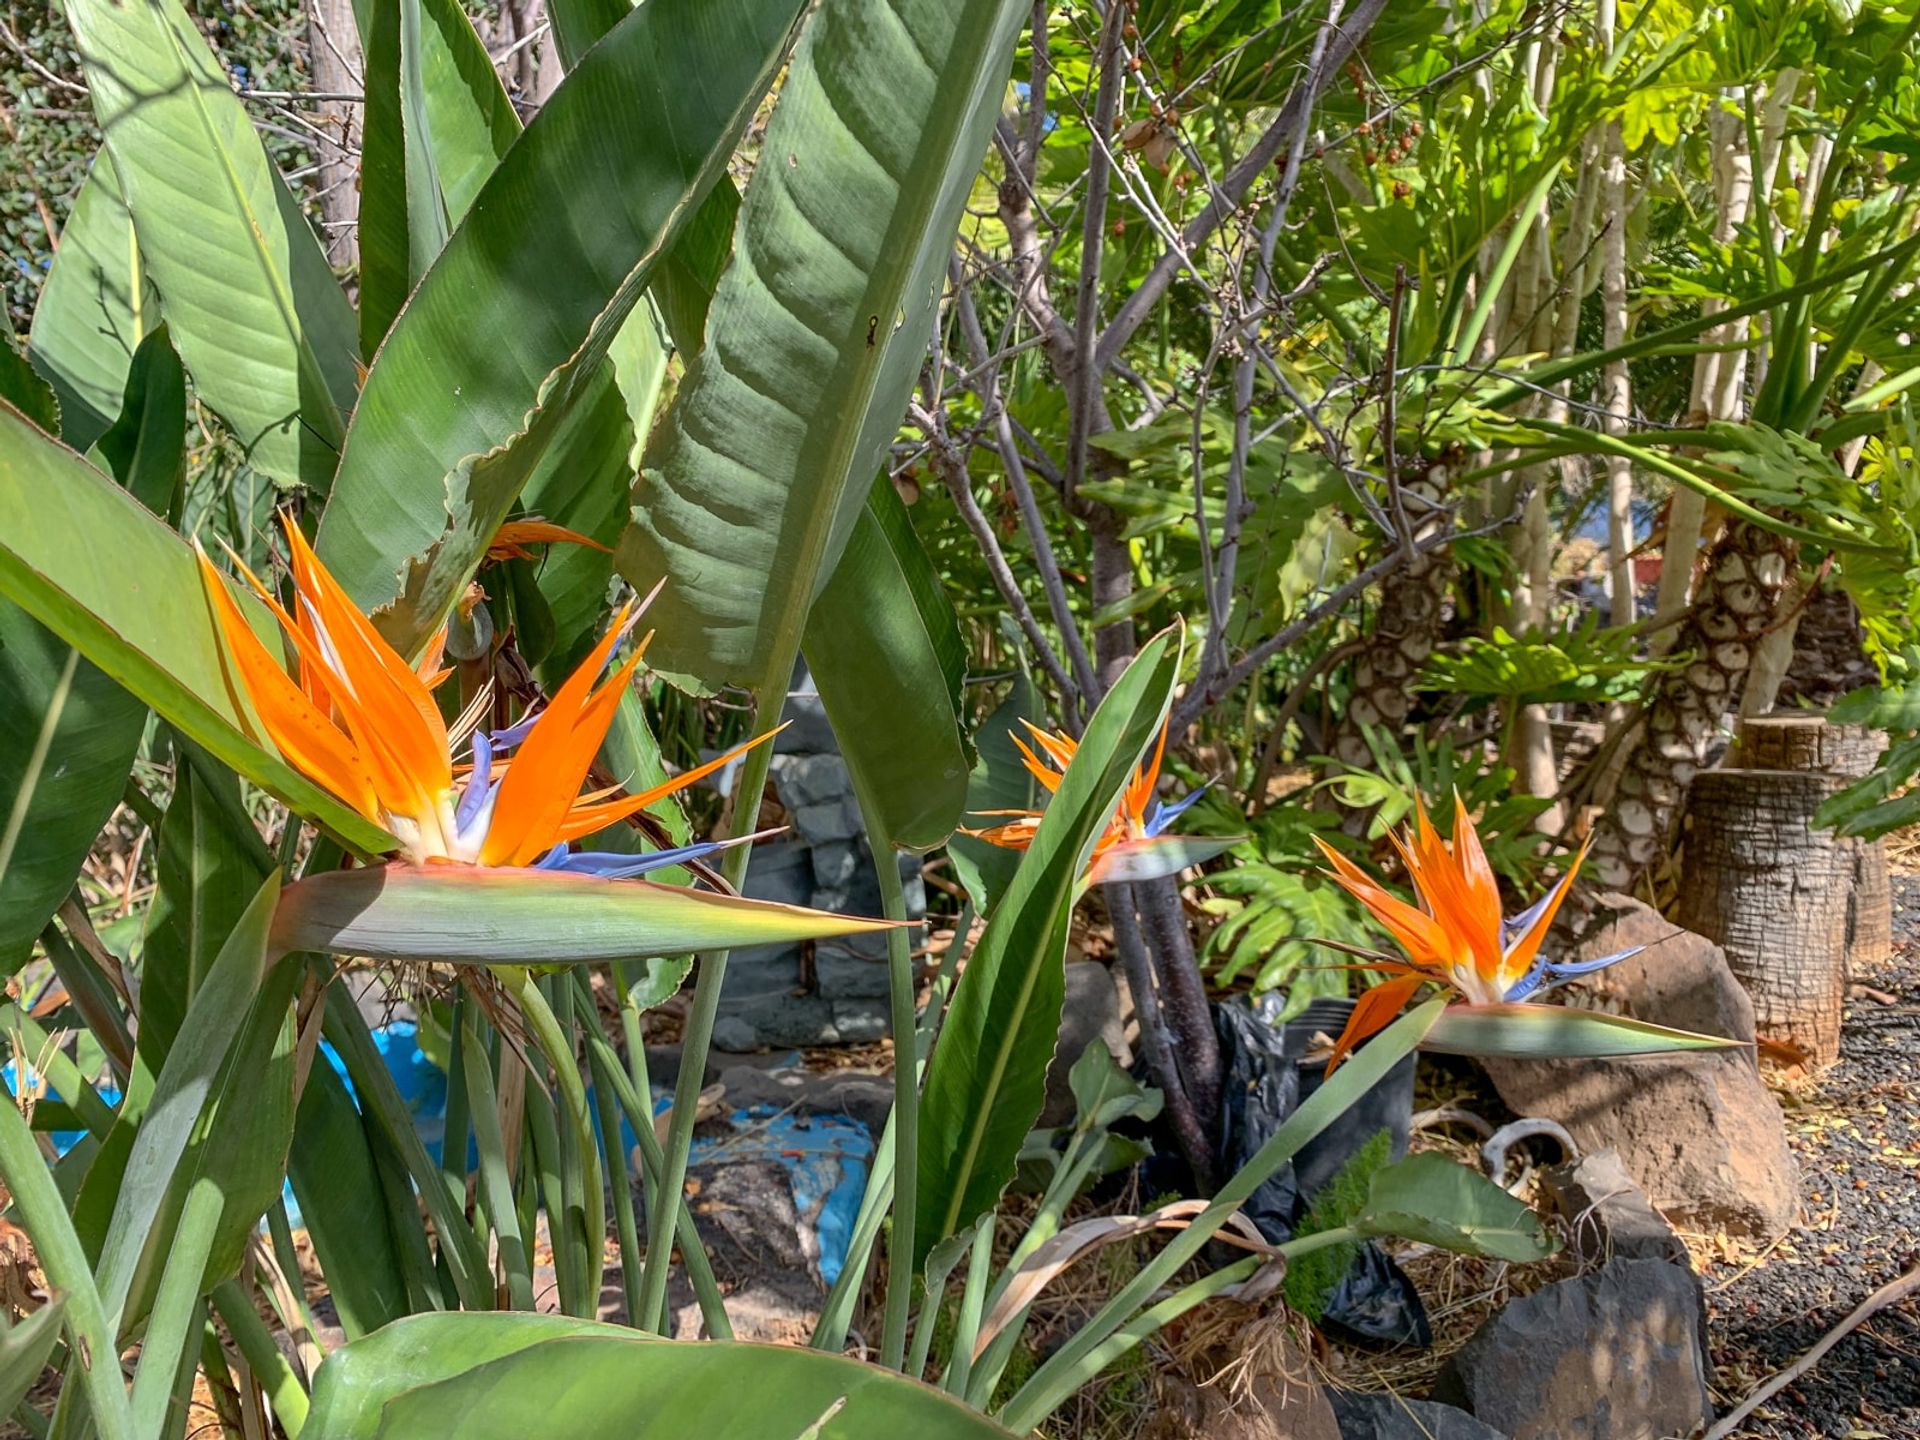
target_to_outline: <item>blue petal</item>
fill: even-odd
[[[1546,971],[1556,979],[1564,979],[1596,972],[1642,952],[1647,946],[1638,945],[1585,962],[1548,963]]]
[[[479,815],[491,791],[492,745],[487,732],[476,731],[471,742],[473,768],[456,808],[456,825],[463,832]]]
[[[1147,836],[1156,837],[1171,826],[1172,822],[1204,796],[1213,781],[1208,781],[1172,804],[1156,803],[1145,827]]]
[[[1549,892],[1534,904],[1518,914],[1502,921],[1502,945],[1510,944],[1514,939],[1530,930],[1553,898],[1553,891]]]
[[[553,856],[543,857],[541,867],[594,875],[604,878],[629,878],[712,854],[735,842],[710,841],[644,854],[609,852],[569,852],[551,865],[546,864]]]

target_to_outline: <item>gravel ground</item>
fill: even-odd
[[[1763,1256],[1728,1249],[1706,1268],[1717,1400],[1723,1412],[1814,1344],[1874,1290],[1920,1262],[1920,875],[1894,875],[1895,955],[1853,978],[1839,1063],[1816,1077],[1779,1089],[1793,1143],[1802,1163],[1801,1225]],[[1920,1440],[1920,1305],[1911,1300],[1876,1315],[1824,1356],[1813,1370],[1755,1414],[1741,1435],[1796,1440],[1815,1436]]]

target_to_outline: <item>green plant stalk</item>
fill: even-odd
[[[581,1284],[581,1317],[593,1318],[602,1282],[606,1221],[602,1176],[592,1110],[587,1100],[574,1045],[573,992],[557,975],[536,980],[534,987],[550,1004],[562,1050],[549,1058],[562,1077],[562,1088],[570,1124],[560,1137],[562,1193],[566,1223],[562,1232],[573,1255],[572,1267]],[[576,1111],[573,1096],[566,1094],[568,1078],[579,1097]]]
[[[464,1052],[468,1042],[464,1016],[469,1004],[464,987],[456,984],[450,1007],[449,1042],[447,1072],[447,1101],[443,1131],[441,1169],[448,1185],[463,1204],[467,1193],[467,1164],[470,1112]]]
[[[643,1252],[640,1246],[629,1171],[620,1129],[621,1115],[610,1086],[600,1073],[602,1066],[589,1051],[589,1062],[594,1072],[594,1097],[597,1126],[608,1169],[614,1203],[614,1220],[620,1251],[622,1271],[622,1291],[629,1319],[638,1313]]]
[[[318,1349],[318,1331],[300,1279],[302,1273],[297,1250],[293,1238],[283,1195],[268,1209],[267,1216],[270,1242],[276,1262],[287,1282],[295,1308],[295,1314],[282,1317],[290,1329],[297,1322],[303,1326]]]
[[[479,1161],[479,1203],[495,1234],[511,1309],[532,1312],[534,1301],[527,1250],[519,1220],[486,1046],[480,1042],[474,1013],[467,1012],[461,1025],[468,1033],[460,1052],[467,1091],[473,1101],[471,1113]]]
[[[1821,414],[1824,399],[1847,368],[1849,354],[1854,344],[1872,321],[1882,314],[1888,294],[1906,273],[1904,266],[1890,265],[1871,276],[1843,322],[1828,342],[1812,377],[1782,418],[1781,428],[1796,433],[1805,433]]]
[[[368,1128],[367,1136],[382,1200],[398,1252],[410,1313],[445,1308],[440,1282],[419,1213],[415,1187],[403,1161],[377,1125]]]
[[[265,1394],[289,1440],[296,1440],[306,1421],[309,1409],[309,1395],[252,1304],[240,1281],[229,1278],[213,1290],[213,1306],[235,1341],[237,1348]]]
[[[569,1223],[564,1201],[559,1126],[553,1097],[536,1072],[530,1072],[523,1098],[525,1120],[524,1129],[531,1146],[538,1197],[545,1209],[560,1312],[578,1318],[583,1279],[574,1267],[578,1252],[566,1242]],[[530,1226],[524,1232],[530,1244],[535,1243],[536,1230]]]
[[[120,1010],[119,998],[96,963],[80,947],[71,945],[55,924],[49,923],[40,937],[49,961],[87,1026],[106,1053],[120,1084],[124,1087],[133,1067],[134,1043]]]
[[[914,1285],[911,1256],[917,1218],[917,1163],[919,1139],[919,1085],[915,1062],[917,1009],[909,930],[901,923],[886,933],[889,975],[890,1029],[894,1044],[894,1104],[891,1117],[894,1163],[894,1198],[888,1254],[889,1260],[880,1360],[883,1367],[897,1370],[903,1367]],[[885,834],[879,809],[856,776],[855,785],[864,830],[875,870],[885,919],[904,923],[908,917],[897,855]]]
[[[1101,1346],[1125,1327],[1134,1330],[1159,1311],[1160,1306],[1134,1317],[1137,1310],[1206,1244],[1257,1188],[1417,1046],[1444,1008],[1442,999],[1426,1001],[1372,1039],[1290,1117],[1245,1165],[1227,1181],[1207,1208],[1150,1261],[1019,1389],[999,1417],[1002,1424],[1022,1435],[1032,1429],[1107,1361],[1095,1358]],[[1143,1337],[1177,1313],[1177,1309],[1138,1333]]]
[[[344,1061],[362,1107],[410,1174],[432,1219],[460,1303],[468,1309],[492,1309],[492,1288],[483,1246],[464,1216],[464,1194],[456,1199],[424,1145],[389,1070],[373,1045],[371,1035],[343,986],[328,986],[323,1031]],[[417,1218],[408,1223],[416,1234],[420,1228]],[[405,1222],[406,1216],[395,1215],[396,1223]]]
[[[988,1307],[996,1306],[1021,1265],[1047,1240],[1058,1233],[1065,1209],[1080,1189],[1101,1154],[1101,1145],[1093,1132],[1077,1130],[1067,1155],[1056,1169],[1033,1220],[996,1280],[988,1299]],[[971,1361],[971,1342],[968,1348],[968,1366],[973,1375],[965,1390],[952,1388],[976,1408],[985,1409],[1024,1330],[1029,1309],[1025,1309],[999,1331],[977,1363]]]
[[[683,1031],[682,1054],[659,1184],[649,1213],[648,1236],[664,1237],[674,1233],[674,1212],[681,1207],[694,1121],[725,976],[727,952],[717,951],[701,956],[692,1000]],[[769,670],[754,690],[757,700],[753,733],[762,735],[777,725],[800,644],[798,620],[784,627],[792,634],[773,645]],[[772,756],[771,742],[757,746],[745,756],[736,794],[736,809],[730,835],[750,834],[757,825]],[[642,1328],[658,1330],[650,1321],[664,1310],[672,1246],[656,1242],[649,1245],[641,1299]],[[752,846],[740,845],[727,852],[722,874],[737,889],[745,876]]]
[[[16,1407],[9,1417],[25,1431],[32,1440],[46,1440],[51,1432],[50,1418],[44,1415],[23,1399]]]
[[[81,1368],[80,1385],[101,1440],[137,1440],[130,1397],[122,1381],[113,1332],[94,1283],[92,1269],[34,1136],[14,1103],[0,1103],[0,1175],[12,1196],[14,1208],[28,1232],[50,1289],[67,1295],[65,1326],[69,1340],[69,1379],[74,1362]]]
[[[182,1355],[189,1352],[189,1338],[197,1338],[201,1285],[221,1217],[223,1196],[211,1180],[203,1176],[193,1184],[185,1201],[146,1328],[132,1390],[133,1419],[139,1435],[158,1435],[176,1388]]]
[[[1455,366],[1468,363],[1491,316],[1499,295],[1530,234],[1535,219],[1546,200],[1558,172],[1556,166],[1548,169],[1524,200],[1514,216],[1504,244],[1477,297],[1475,305],[1452,348],[1450,360]]]
[[[53,1044],[45,1030],[17,1005],[7,1005],[0,1013],[0,1033],[11,1038],[18,1047],[18,1051],[48,1082],[51,1088],[65,1098],[77,1116],[95,1138],[104,1140],[115,1121],[115,1114],[62,1048]]]
[[[987,1302],[988,1282],[992,1274],[992,1254],[996,1217],[990,1213],[976,1234],[969,1255],[967,1276],[958,1313],[948,1374],[943,1381],[943,1387],[956,1396],[966,1396],[972,1376],[973,1354]],[[930,1335],[933,1328],[930,1315],[923,1327]]]
[[[591,1028],[585,1030],[590,1063],[594,1063],[595,1085],[607,1084],[635,1132],[641,1154],[643,1179],[657,1190],[666,1157],[652,1125],[652,1117],[630,1079],[619,1069],[617,1055],[603,1035]],[[731,1340],[733,1334],[715,1278],[688,1207],[683,1203],[676,1207],[674,1235],[686,1260],[688,1276],[710,1337]],[[665,1314],[656,1310],[653,1327],[642,1325],[638,1310],[630,1310],[629,1322],[639,1328],[664,1328]],[[654,1247],[649,1243],[649,1260]]]

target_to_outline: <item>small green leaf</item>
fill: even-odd
[[[0,1414],[11,1414],[40,1377],[60,1336],[66,1303],[65,1296],[56,1294],[48,1302],[19,1322],[0,1330]]]
[[[989,812],[1038,808],[1038,788],[1013,741],[1022,720],[1040,720],[1042,716],[1030,682],[1023,676],[1017,677],[1004,700],[980,726],[976,738],[978,757],[967,786],[965,825],[979,829],[999,822]],[[1019,853],[972,836],[956,833],[947,844],[956,872],[979,914],[990,916],[1019,865]]]
[[[1530,1208],[1491,1181],[1439,1152],[1422,1152],[1382,1168],[1373,1175],[1366,1204],[1351,1224],[1371,1236],[1392,1236],[1429,1243],[1451,1251],[1519,1262],[1543,1260],[1559,1247]]]

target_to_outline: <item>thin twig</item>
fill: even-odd
[[[1920,1292],[1920,1265],[1879,1288],[1799,1358],[1762,1384],[1707,1432],[1702,1440],[1724,1440],[1735,1433],[1741,1423],[1767,1400],[1803,1375],[1840,1340],[1878,1312]]]

